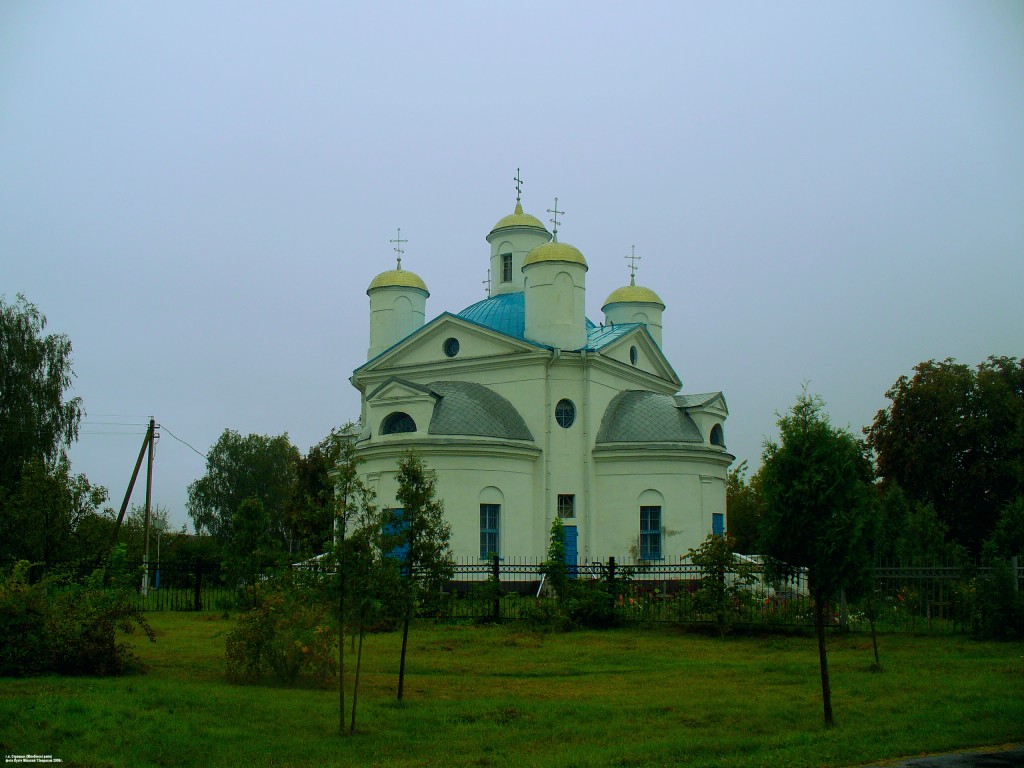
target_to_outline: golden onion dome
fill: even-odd
[[[386,271],[381,273],[374,278],[367,289],[367,293],[376,289],[383,288],[411,288],[421,290],[429,295],[427,287],[422,279],[417,275],[411,271],[399,269]]]
[[[602,306],[602,310],[609,305],[619,303],[643,303],[659,305],[663,309],[666,307],[658,295],[652,290],[648,288],[634,285],[629,285],[617,289],[610,294]]]
[[[488,237],[498,231],[506,228],[521,227],[539,229],[546,233],[548,232],[540,220],[530,214],[524,213],[521,203],[517,202],[514,213],[508,215],[504,217],[495,224],[488,236]]]
[[[567,262],[581,265],[585,268],[589,268],[582,253],[575,247],[566,243],[550,242],[537,246],[530,251],[523,263],[524,268],[533,264],[544,262]]]

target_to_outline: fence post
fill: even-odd
[[[607,570],[607,581],[609,594],[612,608],[614,609],[616,600],[615,579],[615,569],[616,565],[615,560],[613,556],[609,558]]]
[[[195,565],[194,601],[194,610],[198,612],[202,610],[201,591],[202,569],[198,561]]]
[[[498,554],[494,554],[492,561],[492,575],[494,582],[493,605],[492,611],[493,613],[493,620],[496,622],[500,621],[501,584],[500,579],[500,562]]]

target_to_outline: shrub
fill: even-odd
[[[593,581],[577,581],[572,584],[565,604],[568,615],[573,624],[594,629],[610,628],[621,625],[621,617],[615,607],[613,596],[605,588],[605,583]]]
[[[555,598],[539,597],[524,600],[520,615],[527,627],[533,631],[546,633],[555,631],[562,632],[569,631],[572,627],[571,622]]]
[[[1024,599],[1015,589],[1014,582],[1016,575],[1010,565],[1002,560],[994,560],[990,577],[977,580],[977,597],[975,618],[973,623],[975,634],[980,637],[994,639],[1015,639],[1024,636]]]
[[[51,671],[66,674],[114,675],[124,672],[135,658],[126,644],[118,641],[118,631],[129,633],[139,626],[152,641],[156,640],[153,631],[139,609],[133,605],[130,575],[124,565],[123,548],[117,548],[107,568],[96,570],[80,583],[69,578],[51,575],[34,585],[28,583],[29,563],[19,562],[0,583],[0,675],[27,675]]]
[[[288,584],[269,586],[254,592],[255,607],[239,616],[236,628],[229,634],[226,644],[227,669],[229,678],[238,683],[260,682],[265,676],[278,683],[293,684],[301,675],[323,685],[328,685],[338,672],[336,653],[338,638],[326,604],[308,600],[308,595]]]
[[[45,636],[46,608],[45,593],[41,588],[28,586],[29,563],[21,560],[0,582],[0,676],[12,676],[36,674],[46,670],[49,653]]]

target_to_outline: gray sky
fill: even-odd
[[[834,422],[859,431],[885,403],[884,391],[922,359],[951,357],[974,365],[989,355],[1024,353],[1024,2],[693,3],[210,3],[60,2],[8,0],[0,5],[0,290],[9,301],[23,291],[74,344],[75,390],[89,411],[73,465],[121,502],[149,415],[205,453],[224,429],[289,436],[302,451],[358,413],[358,397],[347,377],[365,359],[368,337],[367,283],[394,263],[390,243],[399,225],[408,241],[403,266],[421,275],[431,291],[427,315],[459,310],[483,297],[490,227],[514,207],[513,175],[522,167],[525,209],[544,220],[556,194],[565,215],[559,238],[580,248],[588,260],[588,316],[599,321],[602,299],[627,281],[630,245],[642,257],[637,283],[656,289],[665,302],[665,350],[689,392],[723,390],[729,404],[728,448],[757,467],[763,438],[774,434],[775,412],[789,408],[804,381],[827,401]],[[154,496],[178,527],[186,521],[186,486],[206,470],[203,459],[165,433],[156,450]]]

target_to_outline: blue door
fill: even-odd
[[[565,560],[567,567],[567,571],[570,578],[575,578],[577,574],[578,550],[578,531],[576,526],[564,526]]]

